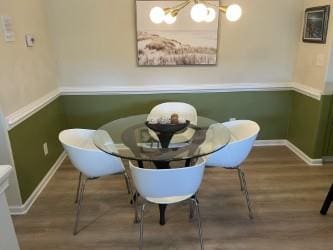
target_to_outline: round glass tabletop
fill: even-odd
[[[106,124],[97,130],[94,137],[94,142],[96,146],[105,152],[121,158],[140,161],[145,161],[168,162],[182,160],[187,160],[207,155],[219,150],[225,146],[230,141],[230,132],[224,125],[208,118],[198,116],[197,125],[190,124],[188,127],[175,134],[171,137],[171,141],[166,144],[161,139],[161,134],[150,129],[146,125],[148,114],[143,114],[119,119]]]

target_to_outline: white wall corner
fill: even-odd
[[[9,206],[10,212],[13,215],[22,215],[27,213],[33,204],[45,188],[56,172],[62,164],[66,157],[66,153],[62,152],[61,154],[45,176],[44,177],[38,185],[33,192],[25,202],[23,205],[19,206]]]
[[[6,189],[6,194],[7,200],[10,205],[21,205],[22,203],[21,198],[18,181],[15,166],[13,156],[10,139],[9,138],[7,124],[6,120],[1,111],[1,106],[0,109],[0,165],[10,165],[14,168],[12,169],[9,179],[9,184],[10,182],[9,188]]]

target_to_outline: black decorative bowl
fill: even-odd
[[[147,127],[156,132],[162,133],[173,134],[174,134],[183,130],[189,126],[190,125],[190,121],[186,120],[186,122],[185,123],[173,124],[167,123],[169,124],[161,124],[157,123],[155,124],[149,123],[147,120],[145,123]]]
[[[154,124],[150,123],[147,121],[146,120],[145,125],[156,133],[158,138],[159,138],[162,148],[168,148],[169,145],[172,138],[174,134],[178,133],[184,130],[190,125],[190,121],[186,120],[186,122],[185,123],[177,124]]]

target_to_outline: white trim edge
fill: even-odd
[[[257,146],[285,146],[289,149],[294,153],[307,164],[310,166],[322,166],[323,164],[323,159],[313,159],[308,156],[301,150],[296,146],[294,144],[287,140],[257,140],[254,145]]]
[[[19,206],[11,206],[9,207],[11,215],[23,215],[27,213],[33,204],[47,185],[58,169],[62,164],[66,157],[66,153],[62,151],[62,153],[58,158],[54,164],[38,185],[30,196],[23,205]]]
[[[92,87],[88,86],[82,87],[60,87],[59,90],[62,95],[115,95],[144,94],[176,93],[211,93],[238,92],[261,91],[285,91],[292,90],[320,101],[323,94],[321,91],[306,85],[294,82],[287,82],[275,83],[271,83],[235,83],[213,84],[181,85],[162,85],[154,86],[150,85],[142,86],[106,86]]]
[[[258,91],[288,91],[292,90],[308,96],[317,100],[321,100],[322,93],[318,90],[299,83],[286,82],[284,83],[239,83],[213,84],[209,85],[205,84],[199,85],[165,85],[153,86],[149,85],[143,86],[103,86],[89,87],[91,86],[83,87],[61,87],[58,89],[52,91],[46,95],[23,107],[6,117],[8,129],[11,129],[40,110],[61,95],[118,95],[141,94],[181,93],[224,93]]]
[[[214,84],[178,85],[161,85],[123,86],[106,86],[92,87],[88,86],[82,87],[60,87],[60,93],[63,95],[103,95],[107,94],[111,95],[118,95],[122,94],[126,95],[133,94],[150,94],[173,93],[209,93],[214,92],[218,93],[225,92],[238,92],[261,91],[283,91],[292,90],[293,83],[289,82],[283,83],[236,83]]]
[[[58,89],[52,91],[40,98],[34,101],[23,107],[11,114],[6,117],[8,129],[10,130],[11,129],[23,121],[39,111],[40,110],[46,106],[54,100],[59,96],[60,96],[60,93]]]

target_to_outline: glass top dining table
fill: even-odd
[[[185,161],[184,167],[190,166],[192,162],[199,158],[213,153],[223,148],[230,141],[230,132],[224,125],[208,118],[197,116],[197,124],[190,124],[184,129],[172,135],[170,140],[166,143],[162,141],[161,133],[156,133],[150,129],[146,125],[148,114],[132,116],[115,120],[108,123],[99,128],[95,133],[94,140],[95,145],[100,149],[105,152],[123,159],[133,160],[137,162],[139,167],[144,168],[144,162],[150,161],[154,163],[155,168],[160,169],[166,169],[171,168],[170,163],[174,161]],[[160,225],[165,225],[165,213],[167,205],[159,204],[160,216]],[[153,164],[145,164],[150,166]]]
[[[174,161],[189,160],[208,155],[217,151],[224,147],[230,141],[230,132],[224,125],[213,120],[205,117],[198,116],[197,120],[197,124],[191,124],[179,133],[174,134],[170,142],[166,147],[160,143],[158,135],[146,126],[148,114],[142,114],[119,119],[110,122],[104,125],[97,130],[94,137],[94,142],[97,147],[103,151],[112,155],[125,159],[141,162],[148,161],[161,164],[155,164],[158,169],[160,165],[165,165],[170,162]]]

